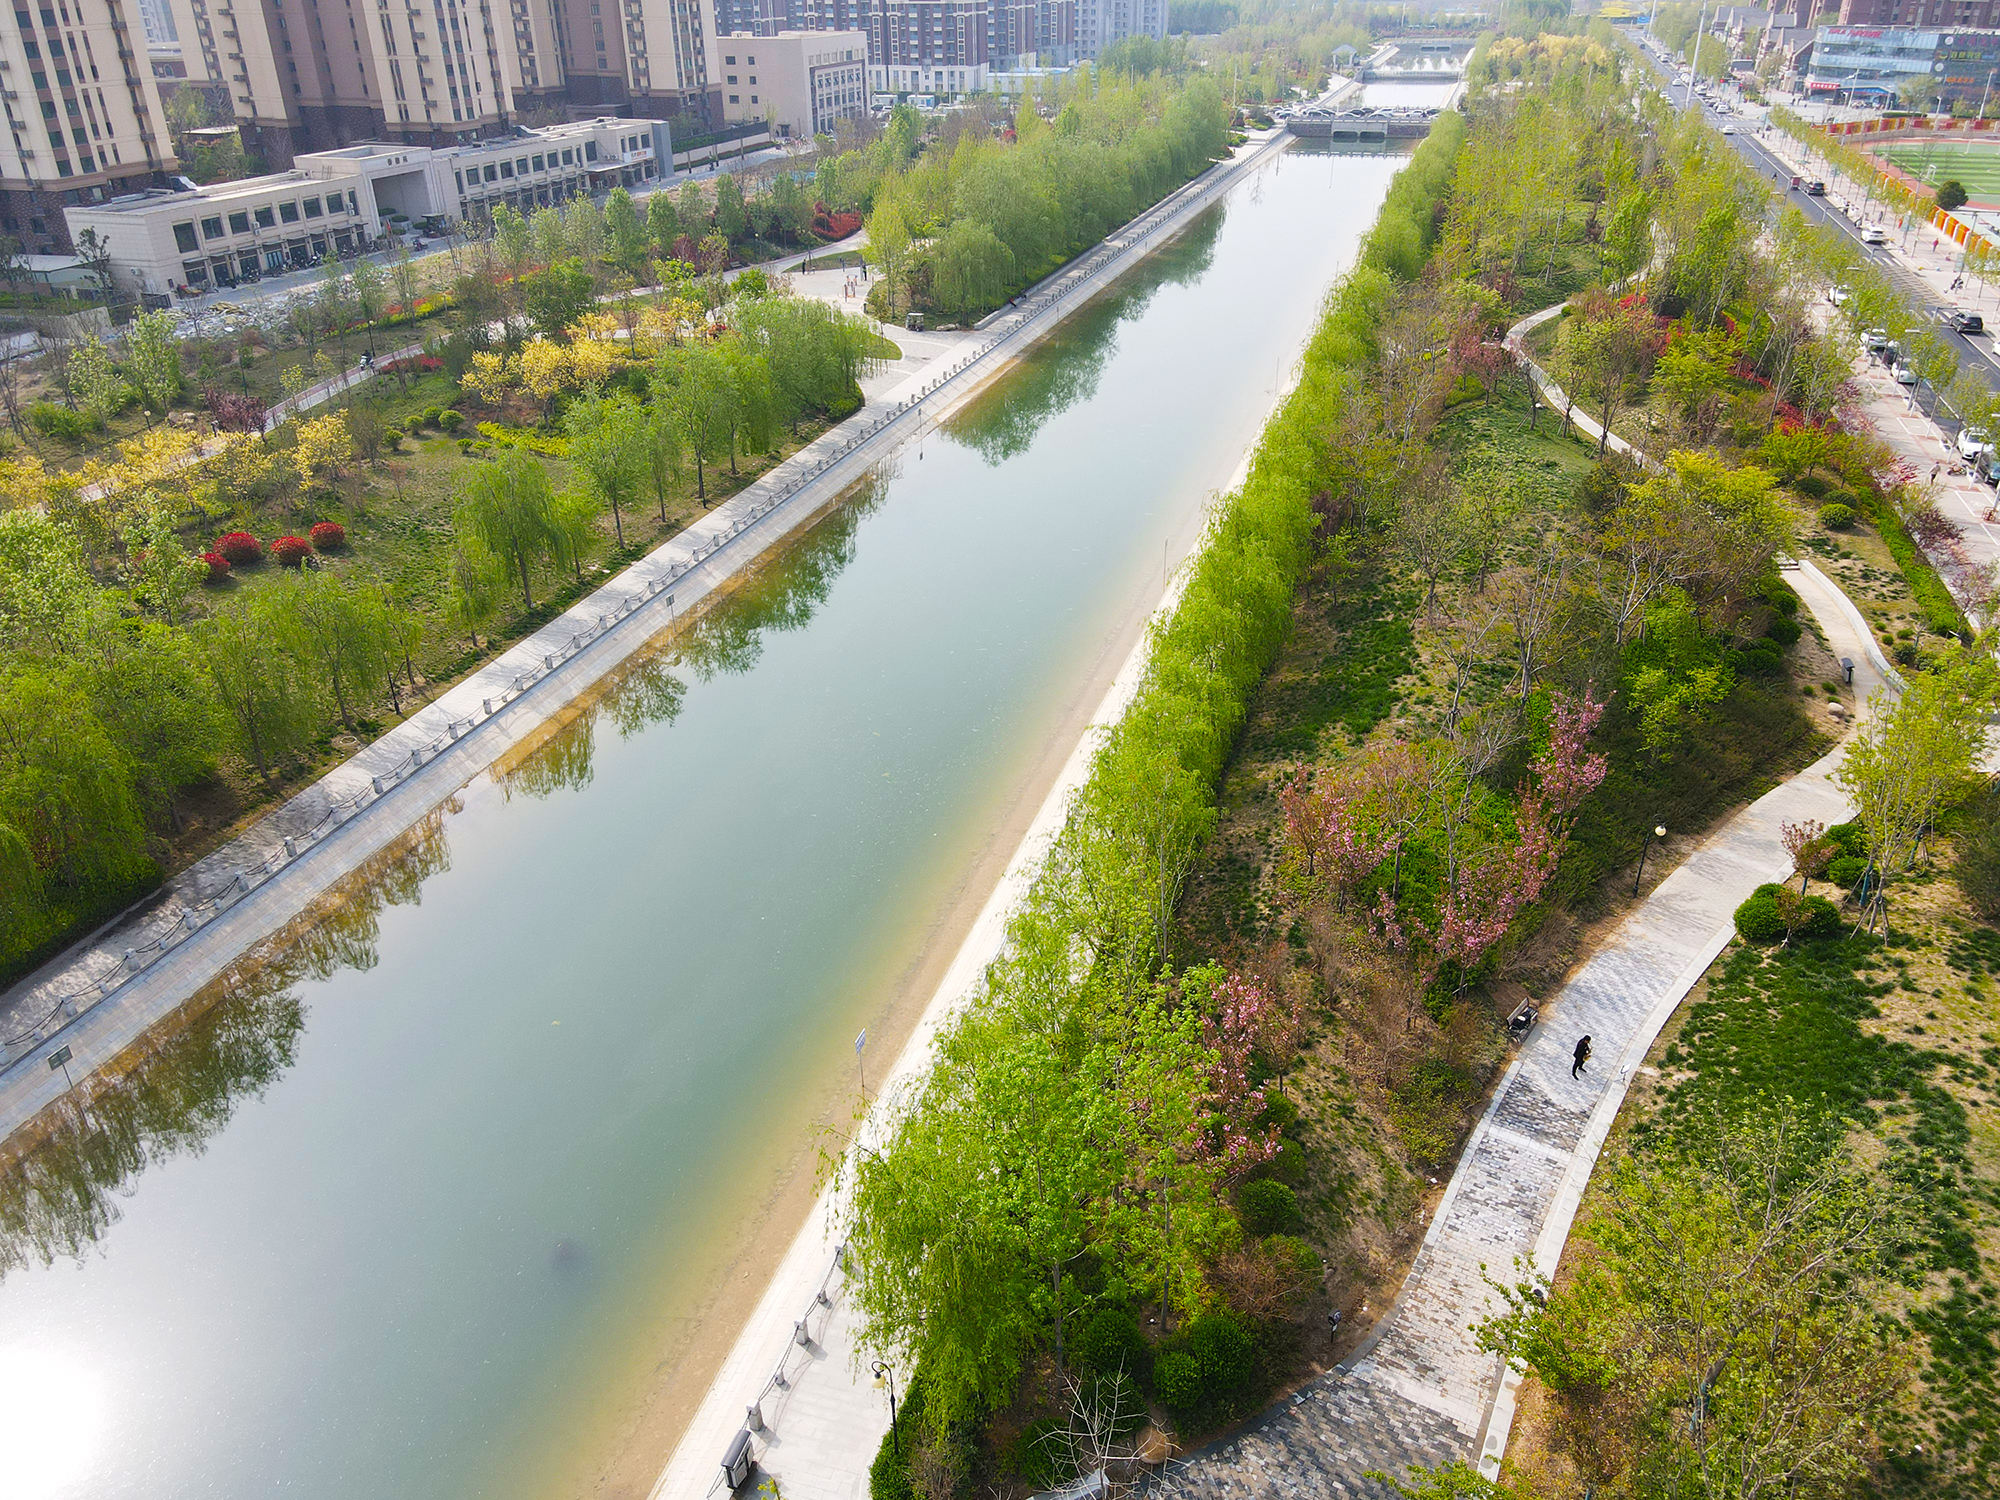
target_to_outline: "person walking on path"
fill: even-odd
[[[1572,1078],[1579,1077],[1591,1054],[1591,1038],[1587,1033],[1575,1045]]]

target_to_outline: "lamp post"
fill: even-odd
[[[900,1444],[898,1427],[897,1404],[893,1370],[887,1363],[878,1361],[872,1366],[874,1377],[873,1385],[876,1390],[887,1388],[891,1410],[892,1424],[892,1453],[900,1460]]]
[[[1665,838],[1667,832],[1664,826],[1656,825],[1647,834],[1642,843],[1642,849],[1634,884],[1633,893],[1634,897],[1638,896],[1643,876],[1645,862],[1652,840]]]

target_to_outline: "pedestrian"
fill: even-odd
[[[1575,1045],[1572,1078],[1579,1077],[1591,1055],[1591,1038],[1587,1033]]]
[[[1941,463],[1934,463],[1933,469],[1930,475],[1930,482],[1935,483],[1938,478],[1942,465]]]

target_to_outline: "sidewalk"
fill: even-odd
[[[1404,1464],[1476,1455],[1483,1475],[1497,1476],[1521,1380],[1477,1348],[1471,1330],[1496,1304],[1482,1277],[1512,1280],[1516,1258],[1551,1273],[1558,1261],[1595,1163],[1631,1079],[1659,1030],[1731,937],[1734,908],[1759,884],[1788,872],[1779,825],[1807,817],[1834,824],[1846,817],[1846,801],[1830,779],[1844,752],[1837,749],[1722,824],[1636,908],[1543,1006],[1541,1019],[1507,1070],[1465,1148],[1398,1298],[1344,1367],[1314,1381],[1247,1431],[1180,1464],[1160,1493],[1209,1500],[1273,1493],[1279,1474],[1289,1495],[1339,1500],[1393,1493],[1363,1475],[1370,1469],[1401,1474]],[[1806,565],[1790,575],[1835,653],[1856,660],[1855,691],[1861,698],[1888,686],[1851,603],[1816,570]],[[1574,1042],[1587,1033],[1595,1059],[1579,1079],[1569,1076]]]

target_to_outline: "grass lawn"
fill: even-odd
[[[1880,156],[1933,187],[1950,178],[1963,183],[1973,203],[2000,207],[2000,142],[1928,142],[1924,143],[1897,143],[1873,148]]]

